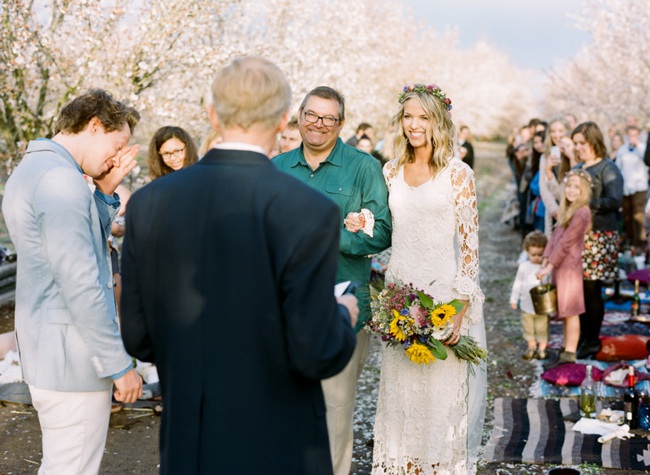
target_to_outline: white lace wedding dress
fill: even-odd
[[[476,473],[476,450],[480,445],[485,403],[485,367],[476,368],[476,376],[471,376],[466,363],[456,358],[450,349],[446,360],[424,365],[412,363],[400,348],[383,345],[380,384],[374,434],[373,474],[458,475]],[[410,283],[432,295],[438,301],[450,301],[456,298],[470,300],[470,306],[462,325],[461,334],[472,334],[485,349],[485,335],[482,313],[483,294],[478,284],[478,216],[473,171],[456,157],[436,176],[418,187],[411,187],[403,179],[403,168],[395,169],[396,161],[388,162],[383,170],[389,187],[389,203],[393,221],[392,252],[386,275],[387,282]]]

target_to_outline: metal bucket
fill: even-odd
[[[541,315],[549,315],[556,314],[558,310],[557,305],[557,290],[554,284],[541,284],[530,289],[530,293],[535,311],[536,314]]]

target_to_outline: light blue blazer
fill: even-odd
[[[66,149],[51,140],[39,139],[30,143],[23,159],[7,181],[2,204],[2,210],[17,256],[17,273],[15,325],[24,379],[29,384],[42,389],[73,392],[106,390],[112,386],[112,376],[119,374],[131,365],[131,357],[126,353],[119,332],[107,238],[116,209],[101,198],[99,192],[91,193],[80,168]]]

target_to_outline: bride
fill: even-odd
[[[411,283],[443,303],[457,298],[466,304],[455,317],[452,335],[445,345],[456,344],[461,334],[474,336],[481,347],[486,348],[482,310],[483,294],[478,283],[478,214],[473,171],[454,154],[455,129],[450,116],[451,102],[437,86],[416,85],[405,87],[399,98],[400,107],[396,117],[395,159],[385,164],[384,173],[389,189],[389,203],[393,221],[392,252],[386,275],[387,282]],[[412,363],[402,349],[383,344],[381,375],[374,434],[373,474],[457,475],[476,473],[477,450],[480,445],[485,408],[486,374],[484,365],[471,372],[466,361],[460,360],[450,350],[446,360],[425,365]],[[351,232],[360,224],[349,218],[346,225]]]

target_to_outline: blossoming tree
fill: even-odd
[[[499,132],[507,124],[524,122],[533,103],[523,73],[509,63],[508,59],[494,47],[483,42],[467,50],[460,49],[455,32],[441,33],[425,27],[396,0],[331,0],[325,5],[315,0],[106,0],[4,0],[0,5],[0,151],[10,169],[20,157],[30,139],[51,134],[55,115],[64,102],[90,87],[103,87],[139,110],[143,117],[135,139],[145,144],[156,127],[169,124],[185,127],[198,138],[208,130],[204,101],[213,72],[237,55],[264,55],[278,64],[287,74],[294,91],[294,113],[305,92],[323,83],[338,88],[347,98],[347,135],[361,121],[369,121],[382,130],[396,110],[396,96],[404,85],[416,82],[437,82],[453,101],[455,122],[467,123],[476,134],[489,135]]]
[[[28,141],[37,137],[51,134],[55,115],[62,104],[80,92],[92,87],[107,88],[118,98],[124,99],[149,118],[156,116],[159,122],[172,121],[194,126],[200,107],[199,102],[208,77],[206,73],[231,55],[239,53],[234,35],[220,35],[219,24],[226,23],[234,30],[237,22],[237,0],[176,0],[131,2],[127,0],[60,0],[40,1],[6,0],[0,6],[0,63],[3,70],[0,76],[0,131],[2,135],[0,151],[10,163],[20,156]]]
[[[650,62],[647,57],[650,46],[650,11],[647,2],[632,0],[597,0],[585,3],[584,14],[576,16],[577,26],[590,34],[592,41],[574,59],[557,67],[549,74],[550,86],[546,109],[575,113],[582,119],[596,120],[603,127],[619,124],[629,115],[635,115],[643,126],[650,121],[650,112],[647,106],[650,99]]]

